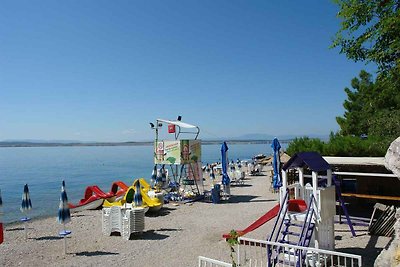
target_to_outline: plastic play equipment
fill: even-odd
[[[128,188],[128,186],[124,183],[121,181],[114,181],[112,185],[110,191],[114,196],[118,198],[118,197],[123,196],[126,192]]]
[[[236,230],[238,236],[242,236],[250,232],[255,230],[278,215],[280,210],[280,204],[278,204],[275,206],[270,210],[246,228],[243,230]],[[304,212],[307,208],[307,204],[303,201],[305,200],[297,199],[291,199],[293,200],[289,200],[289,208],[288,206],[289,211],[298,212]],[[232,236],[228,233],[223,235],[223,239],[224,237],[226,239],[231,237]]]
[[[98,186],[94,185],[93,186],[89,186],[85,189],[84,198],[83,198],[75,205],[71,203],[68,203],[71,212],[76,212],[85,210],[90,209],[96,209],[100,207],[104,200],[105,199],[111,198],[115,195],[112,192],[106,193],[101,190]]]
[[[142,184],[143,179],[142,178],[139,180],[141,185],[140,192],[142,197],[143,203],[143,205],[148,207],[150,212],[154,212],[158,211],[162,208],[163,204],[163,202],[159,199],[156,197],[152,198],[148,196],[147,192],[149,187],[147,183],[148,182],[146,182]],[[136,190],[135,186],[130,186],[126,191],[126,192],[123,198],[119,200],[107,199],[104,200],[103,207],[122,206],[126,206],[126,204],[132,205],[132,204],[134,200],[134,195]]]
[[[334,250],[335,241],[334,238],[334,218],[336,211],[335,186],[332,183],[332,171],[330,165],[324,160],[322,156],[315,152],[303,152],[294,154],[282,168],[282,187],[280,187],[280,202],[281,208],[275,222],[273,230],[268,239],[270,241],[306,247],[313,246],[318,249]],[[272,248],[267,248],[267,252],[268,260],[274,264],[280,263],[279,259],[279,255],[283,253],[290,263],[289,265],[302,266],[305,261],[309,256],[304,250],[296,252],[293,258],[293,251],[287,250],[279,250]],[[303,212],[293,212],[289,210],[290,202],[289,197],[290,193],[294,194],[294,199],[303,199],[307,204],[307,209]],[[294,170],[294,173],[299,179],[289,186],[287,178],[289,170]],[[305,185],[305,169],[311,172],[311,179]],[[319,173],[325,177],[319,176]]]

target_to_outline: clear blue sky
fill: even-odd
[[[71,140],[92,141],[129,141],[152,140],[154,134],[147,124],[157,118],[172,119],[181,114],[183,121],[201,126],[201,138],[234,137],[251,133],[282,135],[328,134],[339,129],[335,117],[343,114],[344,89],[362,68],[372,72],[375,66],[350,61],[336,49],[328,49],[340,23],[336,16],[338,9],[331,1],[255,1],[223,0],[197,1],[186,0],[174,1],[108,1],[14,1],[2,1],[0,8],[0,140],[17,139]]]

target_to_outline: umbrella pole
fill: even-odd
[[[64,241],[64,255],[66,255],[67,254],[66,249],[66,236],[63,237]]]
[[[27,240],[27,228],[26,223],[28,222],[24,222],[24,230],[25,240]]]
[[[66,236],[65,234],[63,238],[64,240],[64,254],[65,256],[67,254],[66,245],[67,247],[66,242]],[[63,224],[64,228],[64,234],[66,232],[65,227],[65,223]]]

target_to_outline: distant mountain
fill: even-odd
[[[294,135],[281,135],[273,136],[275,135],[265,134],[258,134],[254,133],[256,134],[249,134],[238,136],[240,137],[231,138],[229,139],[240,140],[272,140],[276,137],[279,139],[284,140],[291,140],[293,139],[306,136],[310,138],[318,138],[324,141],[329,140],[329,135],[315,134]]]
[[[270,140],[274,139],[275,136],[267,134],[263,134],[251,133],[253,134],[248,134],[242,135],[238,137],[233,138],[231,139],[240,140]]]
[[[82,141],[76,140],[49,140],[31,139],[10,139],[1,141],[0,142],[5,143],[44,143],[56,143],[60,144],[77,143],[82,143]],[[94,143],[92,142],[83,142],[86,143]]]

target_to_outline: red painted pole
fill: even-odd
[[[0,244],[3,243],[4,240],[3,235],[3,225],[0,221]]]

